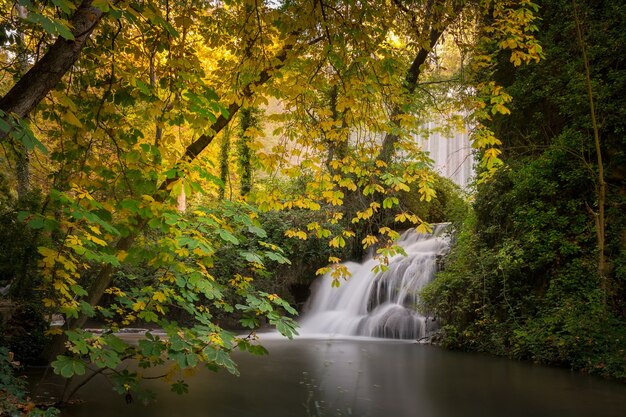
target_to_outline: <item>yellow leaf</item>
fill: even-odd
[[[324,268],[320,268],[314,273],[317,275],[322,275],[330,271],[332,269],[329,267],[322,267]]]
[[[396,214],[394,221],[397,222],[404,222],[408,219],[407,218],[405,213],[401,213],[397,215]]]
[[[82,245],[82,241],[75,235],[68,235],[67,238],[67,242],[68,246],[75,247],[81,247]]]
[[[341,236],[336,236],[336,237],[332,239],[329,243],[330,246],[333,247],[338,247],[342,248],[345,247],[345,241],[343,237]]]
[[[67,122],[67,123],[76,127],[80,128],[84,127],[80,121],[72,111],[68,110],[63,117],[63,120]]]
[[[92,235],[89,235],[87,238],[93,242],[100,246],[107,246],[107,245],[106,241],[103,240],[96,237]]]
[[[186,257],[189,255],[189,251],[185,248],[180,248],[175,251],[175,252],[178,256],[182,257]]]
[[[42,261],[44,268],[53,268],[56,262],[56,260],[58,253],[54,250],[44,247],[40,247],[39,246],[38,251],[44,257]]]
[[[372,235],[367,235],[362,241],[364,250],[365,249],[366,249],[370,246],[378,242],[378,240],[376,237]]]
[[[152,299],[159,302],[165,302],[167,298],[165,294],[159,291],[158,291],[153,294]]]
[[[306,232],[305,232],[301,230],[294,230],[290,229],[285,232],[285,236],[290,237],[296,237],[303,240],[306,240],[308,236],[307,236]]]
[[[415,229],[417,233],[426,234],[428,234],[432,232],[432,227],[427,223],[422,223],[415,228]]]
[[[56,304],[57,303],[53,300],[48,298],[45,298],[42,300],[45,307],[54,307]]]
[[[314,230],[318,230],[320,227],[319,223],[315,222],[313,222],[308,224],[307,225],[307,229],[310,231]]]

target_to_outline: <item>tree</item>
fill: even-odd
[[[221,182],[219,192],[219,198],[224,200],[225,196],[226,188],[227,184],[232,188],[230,181],[229,157],[230,155],[230,133],[229,129],[225,129],[221,139],[219,164],[220,170],[220,178]],[[232,192],[230,197],[232,198]]]
[[[598,250],[598,272],[601,278],[601,287],[603,292],[604,302],[606,302],[607,292],[607,278],[608,272],[606,258],[606,246],[605,242],[606,238],[605,232],[606,226],[605,215],[606,193],[606,182],[604,172],[603,154],[601,144],[599,128],[599,124],[597,120],[590,68],[590,63],[587,55],[586,46],[583,36],[578,8],[575,1],[573,1],[573,12],[578,42],[581,52],[585,73],[585,83],[589,104],[589,110],[590,114],[594,140],[594,147],[597,163],[597,178],[596,182],[597,202],[597,213],[590,209],[595,219]]]
[[[290,230],[286,234],[306,239],[308,234],[319,236],[338,249],[359,232],[359,246],[369,247],[385,235],[391,241],[397,234],[388,227],[368,227],[377,212],[399,205],[396,194],[415,182],[423,199],[433,198],[428,161],[410,139],[436,94],[447,95],[427,79],[429,62],[443,33],[456,34],[462,21],[489,31],[520,62],[539,57],[532,35],[533,7],[532,2],[396,1],[383,5],[341,1],[290,1],[280,4],[246,1],[173,3],[163,0],[133,2],[84,1],[79,4],[55,0],[30,7],[24,37],[35,63],[2,97],[4,141],[22,144],[42,159],[40,187],[47,193],[38,210],[18,213],[17,219],[46,236],[47,243],[39,246],[42,296],[47,310],[64,314],[67,322],[47,351],[57,373],[69,377],[87,372],[87,361],[98,368],[92,373],[110,373],[120,393],[140,392],[138,373],[116,371],[119,364],[132,356],[147,368],[171,359],[180,370],[204,363],[237,372],[227,353],[237,347],[262,354],[253,337],[237,337],[214,320],[217,313],[235,314],[241,325],[254,330],[264,318],[287,336],[294,334],[293,309],[276,295],[257,291],[250,282],[269,264],[289,262],[278,247],[264,240],[267,233],[259,227],[257,210],[328,208],[327,224],[336,225],[345,217],[349,224],[339,232],[318,222],[309,223],[306,230]],[[284,167],[284,173],[311,178],[302,196],[260,184],[254,188],[244,175],[243,193],[250,187],[250,205],[219,200],[217,190],[226,184],[214,174],[208,150],[216,137],[231,124],[239,110],[261,106],[270,97],[280,98],[288,110],[281,119],[286,136],[297,144],[278,154],[258,155],[270,171]],[[138,321],[160,325],[168,334],[167,341],[148,333],[138,346],[129,346],[111,332]],[[217,250],[234,252],[246,264],[249,275],[214,276],[212,270]],[[483,98],[483,111],[504,112],[493,84]],[[96,316],[107,324],[103,335],[82,330],[87,319]],[[174,198],[182,193],[196,201],[188,214],[177,212]],[[401,212],[394,219],[428,226],[413,213]],[[381,260],[397,252],[390,244],[379,249]],[[10,69],[18,64],[10,62],[15,44],[3,55]],[[260,241],[254,251],[241,249],[248,240]],[[172,317],[180,314],[191,324],[181,327]],[[497,143],[483,138],[476,143],[481,148]],[[185,391],[184,382],[176,381],[173,390]],[[79,384],[66,391],[63,401],[72,396]],[[301,156],[300,168],[289,162]]]
[[[325,34],[328,42],[317,58],[305,61],[301,72],[280,79],[287,95],[283,96],[288,112],[283,116],[284,136],[293,142],[302,170],[292,167],[288,159],[278,163],[270,156],[268,166],[287,175],[313,175],[306,194],[281,203],[276,195],[263,190],[258,203],[265,207],[282,207],[317,208],[321,203],[339,209],[328,218],[343,219],[349,229],[358,224],[357,231],[347,230],[334,237],[314,223],[306,227],[312,236],[329,236],[331,245],[343,247],[347,238],[358,236],[357,256],[370,246],[379,242],[381,231],[388,241],[396,236],[380,218],[383,209],[396,209],[399,204],[397,193],[408,190],[413,183],[422,199],[428,201],[434,197],[432,173],[429,169],[429,160],[417,147],[413,138],[430,112],[437,111],[449,115],[452,109],[473,108],[477,124],[476,147],[484,150],[485,164],[492,168],[499,164],[496,136],[479,121],[489,119],[493,114],[509,112],[504,103],[505,92],[493,83],[478,84],[482,95],[468,104],[465,79],[440,79],[433,68],[436,58],[436,45],[443,32],[459,39],[473,30],[481,31],[468,37],[490,36],[489,42],[512,51],[511,59],[516,65],[540,58],[541,50],[532,37],[534,3],[513,4],[496,2],[485,5],[469,2],[442,2],[393,3],[385,6],[384,18],[379,20],[380,8],[365,4],[322,8]],[[494,57],[485,52],[486,47],[479,43],[474,50],[475,66],[485,70],[494,64]],[[414,214],[400,209],[395,218],[396,222],[409,222],[426,231],[427,223]],[[382,261],[396,249],[388,242],[380,250]],[[291,235],[306,238],[307,230],[292,230]],[[449,100],[453,93],[458,93],[459,100]],[[336,270],[336,278],[341,277],[344,271]],[[447,107],[444,112],[438,106]]]
[[[68,320],[68,332],[51,346],[50,355],[55,357],[69,337],[69,356],[60,357],[54,364],[56,371],[65,376],[84,373],[86,364],[78,357],[88,353],[101,369],[111,369],[134,352],[147,358],[146,364],[161,362],[151,352],[166,350],[185,352],[177,363],[182,368],[196,365],[199,359],[236,371],[226,353],[236,346],[260,352],[249,338],[237,338],[210,321],[211,309],[233,311],[234,306],[224,302],[225,290],[242,300],[239,307],[242,324],[251,327],[259,324],[254,312],[262,313],[286,335],[293,334],[293,323],[279,313],[280,308],[292,313],[292,308],[272,294],[259,294],[245,281],[223,277],[217,282],[210,274],[211,258],[217,246],[236,245],[250,232],[263,239],[264,233],[250,216],[252,208],[239,205],[207,207],[187,219],[174,211],[171,195],[202,187],[197,181],[185,176],[200,175],[212,182],[215,178],[201,166],[191,166],[199,154],[227,124],[253,89],[262,85],[280,68],[295,45],[288,39],[289,33],[273,33],[277,36],[271,63],[264,59],[233,74],[248,80],[221,94],[234,100],[226,107],[218,103],[216,93],[206,85],[204,65],[189,49],[189,40],[211,39],[218,24],[229,24],[240,17],[238,8],[225,10],[218,22],[192,8],[171,8],[163,18],[158,4],[149,3],[121,9],[106,5],[116,17],[96,33],[98,43],[105,47],[88,49],[86,59],[76,61],[76,68],[82,69],[65,85],[60,85],[42,105],[38,114],[48,137],[45,145],[60,168],[54,176],[55,189],[50,194],[50,204],[59,208],[57,212],[25,213],[19,218],[33,227],[57,235],[50,247],[40,247],[47,308],[63,311]],[[196,323],[173,350],[170,341],[152,339],[143,351],[126,345],[113,335],[93,335],[80,330],[88,317],[100,314],[112,329],[139,320],[158,323],[174,333],[178,331],[166,314],[173,308],[183,309]],[[125,293],[110,284],[119,262],[144,264],[151,245],[159,247],[160,256],[143,265],[156,275],[140,292]],[[166,126],[180,126],[184,119],[185,129],[203,128],[205,133],[160,159],[161,151],[167,149],[168,132]],[[271,258],[273,262],[287,262],[271,245],[259,254],[244,252],[240,255],[258,269]],[[169,51],[157,45],[158,53],[144,54],[144,47],[152,48],[151,44],[132,43],[137,33],[146,38],[170,35]],[[144,82],[135,68],[154,68],[157,59],[165,63],[165,76],[156,81],[156,70],[149,73],[149,82]],[[148,130],[155,119],[157,123],[156,142],[145,142],[142,130]],[[117,300],[112,308],[98,304],[105,293]],[[42,62],[61,60],[52,46]],[[138,376],[116,375],[122,387]],[[190,33],[194,19],[207,33]],[[168,106],[169,97],[184,101],[184,107]],[[130,120],[127,116],[147,111],[148,118]],[[11,103],[12,91],[21,88],[19,82],[5,97],[3,103]],[[163,177],[161,163],[175,165]],[[146,152],[157,157],[146,161],[139,157]],[[225,38],[221,37],[207,44],[220,44]],[[149,117],[156,110],[162,115],[156,118]],[[132,67],[125,59],[135,56]],[[69,143],[60,134],[74,137]],[[227,67],[234,63],[225,59],[223,65]],[[135,126],[127,130],[119,128],[130,124]],[[14,108],[2,107],[8,112],[15,113]],[[206,119],[212,122],[207,132]],[[146,234],[146,229],[152,230],[152,237]]]
[[[254,133],[259,131],[259,109],[249,107],[242,109],[240,114],[239,129],[239,138],[237,144],[237,161],[241,178],[240,195],[245,198],[250,192],[252,188],[253,177],[252,154],[252,142],[255,135]]]

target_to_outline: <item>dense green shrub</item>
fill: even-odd
[[[541,1],[542,24],[538,33],[547,58],[537,65],[517,69],[505,62],[509,59],[504,55],[496,77],[513,97],[510,116],[494,118],[493,128],[503,141],[503,151],[508,167],[502,170],[489,182],[478,186],[473,209],[461,228],[445,269],[434,283],[424,291],[424,308],[434,312],[443,323],[439,339],[444,345],[460,349],[481,351],[569,367],[587,372],[626,379],[626,197],[626,119],[624,113],[626,98],[622,93],[626,80],[624,5],[605,1],[581,4],[578,13],[590,64],[590,71],[600,129],[601,150],[607,185],[605,252],[610,266],[606,273],[606,293],[598,269],[598,245],[594,215],[598,208],[598,171],[584,70],[571,1]]]

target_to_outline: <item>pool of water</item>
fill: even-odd
[[[146,406],[140,403],[126,404],[124,399],[113,392],[105,377],[96,378],[80,392],[79,397],[85,402],[65,409],[61,415],[75,417],[176,417],[246,417],[348,416],[395,417],[561,417],[565,416],[626,417],[626,386],[618,383],[581,375],[564,370],[544,367],[487,356],[447,351],[433,346],[387,340],[299,338],[291,341],[271,337],[262,342],[270,352],[269,356],[258,357],[239,352],[234,354],[241,373],[240,378],[223,371],[214,373],[204,369],[189,377],[190,393],[181,396],[171,392],[169,386],[159,381],[148,381],[158,400]]]

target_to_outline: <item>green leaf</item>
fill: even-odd
[[[69,378],[75,375],[84,375],[86,370],[85,364],[82,360],[75,358],[64,356],[58,356],[56,360],[51,363],[52,366],[55,373],[64,377]]]
[[[196,354],[192,353],[188,353],[180,351],[175,352],[170,352],[170,359],[175,360],[181,369],[194,368],[198,363],[198,358]]]
[[[80,354],[87,354],[89,351],[89,347],[86,340],[94,336],[92,333],[83,331],[75,330],[66,331],[67,338],[72,344],[72,350],[77,352]]]
[[[263,261],[261,257],[257,254],[252,252],[246,251],[241,251],[240,254],[247,262],[260,264],[263,265]]]
[[[108,347],[119,353],[123,353],[128,348],[128,344],[118,337],[112,334],[106,334],[102,336],[102,338]]]
[[[267,234],[265,230],[259,227],[251,225],[252,226],[248,226],[248,231],[263,239],[267,237]]]
[[[136,80],[135,83],[137,87],[143,94],[147,95],[151,95],[151,91],[149,86],[147,84],[140,80]]]
[[[24,211],[19,211],[18,214],[17,218],[19,222],[23,222],[31,216],[34,215],[30,212]]]
[[[92,362],[97,366],[101,368],[110,368],[114,369],[120,362],[119,355],[115,351],[111,350],[98,350],[90,355]]]
[[[48,150],[34,135],[34,134],[28,125],[24,120],[19,120],[18,124],[14,126],[14,128],[10,133],[13,138],[17,141],[23,144],[26,149],[30,151],[36,148],[40,150],[43,154],[48,154]]]
[[[88,294],[86,290],[81,286],[77,284],[75,284],[70,287],[72,291],[76,296],[81,297],[85,296]]]
[[[80,309],[86,316],[91,318],[95,316],[95,310],[93,306],[83,300],[80,303]]]
[[[189,389],[189,387],[187,383],[186,383],[182,380],[178,380],[176,383],[172,384],[171,389],[174,392],[180,395],[187,393],[188,393]]]
[[[262,356],[263,355],[268,355],[269,353],[266,348],[260,345],[253,345],[249,344],[247,348],[248,352],[254,355]]]
[[[51,232],[59,229],[59,222],[54,219],[46,218],[44,218],[44,230]]]
[[[107,0],[93,0],[92,5],[97,8],[101,10],[103,12],[107,13],[110,9],[109,1]]]
[[[240,374],[236,368],[234,363],[228,354],[228,353],[221,349],[216,349],[211,346],[207,346],[203,351],[207,358],[208,362],[212,362],[219,366],[226,368],[229,372],[235,375]]]
[[[139,318],[147,322],[147,323],[152,322],[158,322],[159,318],[157,314],[152,311],[148,310],[143,310],[138,314],[138,318]]]
[[[161,352],[165,350],[165,346],[162,341],[158,338],[153,340],[145,339],[141,339],[138,343],[141,353],[145,356],[160,356]]]
[[[259,324],[257,319],[254,317],[245,317],[241,319],[240,318],[240,322],[244,327],[252,329],[256,328]]]
[[[52,0],[53,3],[58,7],[65,13],[68,14],[72,11],[76,9],[76,6],[71,2],[67,0]]]
[[[51,35],[55,36],[57,35],[67,40],[73,40],[75,39],[69,27],[69,23],[63,19],[51,17],[36,13],[30,13],[26,20],[36,24],[41,25],[43,29]]]
[[[45,226],[45,221],[43,217],[37,216],[38,217],[31,218],[28,222],[28,226],[33,229],[43,229]]]
[[[267,251],[263,254],[269,259],[277,262],[281,264],[286,264],[290,265],[291,264],[290,260],[280,254],[273,252]]]
[[[4,117],[1,117],[2,115],[0,114],[0,131],[4,132],[6,133],[10,131],[12,127],[5,119],[4,121]]]
[[[296,326],[294,322],[288,319],[282,318],[278,320],[275,320],[273,324],[275,324],[278,331],[284,336],[290,339],[292,339],[294,335],[298,335],[298,332],[296,330]]]
[[[218,233],[221,239],[230,243],[237,245],[239,244],[239,240],[232,234],[224,229],[219,229]]]

